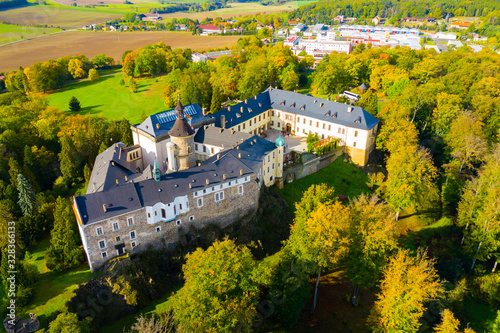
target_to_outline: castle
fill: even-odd
[[[262,93],[218,112],[208,115],[196,104],[184,106],[179,101],[175,109],[150,116],[144,122],[131,126],[134,145],[128,148],[122,143],[114,144],[96,158],[86,195],[73,198],[73,206],[84,248],[92,272],[110,259],[128,253],[137,253],[151,246],[161,248],[177,241],[179,226],[190,225],[199,228],[208,223],[218,223],[222,228],[257,209],[260,186],[283,185],[283,159],[285,151],[285,142],[281,136],[273,143],[258,136],[265,130],[274,129],[302,136],[315,132],[321,138],[336,137],[357,164],[365,165],[374,146],[378,120],[361,108],[287,91],[270,88]]]

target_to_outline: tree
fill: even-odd
[[[29,216],[34,215],[37,209],[37,205],[36,196],[32,189],[31,185],[20,172],[17,177],[17,188],[19,195],[19,200],[18,202],[24,216]]]
[[[100,79],[99,74],[97,70],[92,68],[92,69],[89,70],[89,79],[92,81],[96,81]]]
[[[77,266],[83,259],[83,255],[79,247],[79,235],[76,229],[77,224],[75,216],[72,209],[71,203],[61,197],[57,197],[54,213],[54,227],[51,233],[50,245],[45,254],[47,267],[52,270],[59,271]]]
[[[206,332],[251,331],[252,322],[256,315],[256,304],[258,292],[258,286],[252,279],[252,273],[256,266],[249,249],[244,246],[236,246],[231,240],[215,241],[206,251],[200,248],[186,256],[186,264],[182,266],[185,280],[185,284],[171,299],[175,314],[175,319],[178,327],[187,331]]]
[[[80,111],[81,110],[81,106],[79,100],[74,96],[73,95],[69,102],[69,107],[71,111],[76,112]]]
[[[79,322],[77,314],[73,313],[60,313],[55,320],[51,321],[49,325],[49,332],[54,333],[64,333],[68,332],[77,333],[88,333],[92,332],[91,327],[91,322],[90,318]]]
[[[482,161],[487,151],[487,145],[482,128],[482,123],[477,120],[475,115],[468,111],[464,111],[452,121],[449,133],[446,137],[446,142],[451,149],[451,156],[460,163],[459,173],[461,173],[464,167],[472,167],[474,163]]]
[[[349,248],[349,252],[346,259],[347,275],[356,287],[353,299],[353,304],[356,304],[359,287],[369,288],[374,286],[379,280],[381,273],[385,266],[392,251],[397,248],[397,242],[398,234],[394,220],[394,215],[390,208],[382,202],[374,195],[370,197],[366,195],[363,195],[350,202]]]
[[[399,252],[392,258],[383,273],[383,278],[381,282],[381,292],[377,295],[377,299],[368,318],[368,324],[374,332],[417,332],[420,326],[419,321],[423,314],[425,309],[425,302],[438,298],[444,291],[443,285],[439,280],[437,272],[433,266],[434,261],[427,259],[425,253],[418,252],[416,256],[411,256],[408,250],[399,250]]]
[[[138,317],[135,323],[133,324],[129,333],[172,333],[176,332],[175,329],[174,320],[172,312],[162,313],[158,316],[154,314],[152,316],[148,317],[142,314]]]
[[[400,148],[399,150],[391,154],[387,162],[387,168],[388,174],[387,179],[383,185],[387,201],[392,208],[396,211],[396,220],[398,217],[400,210],[412,207],[422,207],[437,198],[437,189],[433,181],[437,174],[436,168],[433,164],[430,153],[425,149],[416,144],[412,144]]]
[[[98,68],[102,68],[111,67],[114,65],[114,59],[111,57],[106,56],[103,52],[102,54],[97,55],[92,59],[92,63]]]
[[[448,309],[445,309],[442,313],[442,321],[439,325],[435,327],[434,331],[440,333],[458,333],[459,331],[459,327],[460,323],[459,320],[454,317],[453,312]]]

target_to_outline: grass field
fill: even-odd
[[[341,156],[328,166],[315,173],[285,185],[284,188],[279,190],[280,195],[286,200],[293,214],[295,210],[295,203],[300,201],[304,192],[312,185],[324,183],[335,189],[336,195],[344,194],[349,197],[354,197],[364,193],[370,193],[368,186],[367,188],[368,179],[367,175],[358,169],[352,164],[344,162]]]
[[[240,36],[192,36],[191,33],[179,32],[125,32],[121,33],[113,32],[103,32],[73,31],[44,37],[0,47],[0,72],[15,70],[20,66],[27,67],[38,61],[43,61],[49,59],[56,59],[63,56],[70,56],[84,53],[89,59],[102,52],[120,62],[122,53],[127,50],[134,50],[144,46],[162,41],[173,48],[190,48],[194,50],[200,50],[235,45]]]
[[[121,74],[101,77],[99,81],[93,82],[87,80],[69,84],[61,91],[48,96],[50,105],[55,106],[64,111],[69,111],[68,105],[69,99],[73,96],[78,98],[82,107],[80,114],[101,114],[107,118],[112,119],[118,119],[127,118],[132,124],[140,122],[142,111],[147,115],[159,112],[166,109],[164,105],[162,77],[156,79],[150,78],[138,79],[137,82],[139,91],[136,93],[132,93],[127,86],[122,86],[118,83],[123,76]]]
[[[0,45],[4,44],[18,40],[23,39],[34,37],[41,35],[57,32],[62,30],[61,29],[55,28],[43,28],[5,24],[0,23]]]
[[[44,251],[49,247],[49,238],[45,237],[38,245],[36,250],[30,256],[27,261],[37,266],[38,269],[41,274],[35,289],[35,295],[33,300],[27,306],[23,307],[18,315],[22,318],[26,317],[31,313],[36,313],[40,320],[42,327],[48,324],[48,321],[53,319],[54,315],[60,311],[64,311],[66,302],[70,300],[77,285],[84,282],[93,275],[90,273],[88,265],[84,264],[79,267],[63,273],[56,273],[48,270],[45,264]]]

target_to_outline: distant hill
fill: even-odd
[[[28,4],[29,3],[25,0],[0,0],[0,10],[3,10],[11,8],[23,6]]]

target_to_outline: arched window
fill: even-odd
[[[190,155],[191,151],[191,146],[188,146],[188,152]]]

